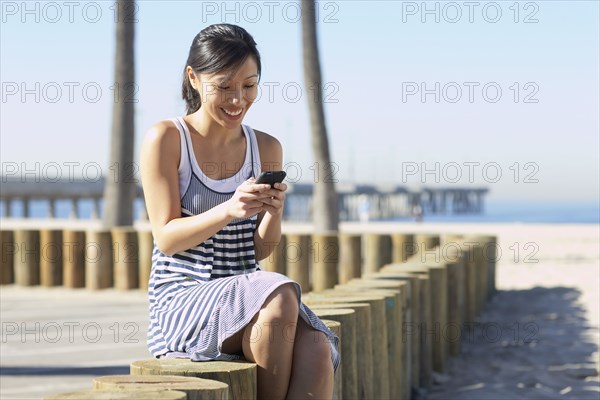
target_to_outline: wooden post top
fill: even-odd
[[[163,375],[112,375],[108,376],[95,377],[93,380],[94,389],[138,389],[147,387],[148,383],[165,390],[197,390],[201,389],[210,390],[227,390],[228,386],[227,384],[219,381],[194,377]]]
[[[355,310],[358,309],[370,309],[371,305],[368,303],[359,303],[347,302],[349,303],[319,304],[313,304],[309,307],[313,310],[316,309],[322,309],[326,308],[333,309],[342,309],[346,308]]]
[[[401,288],[406,287],[407,283],[402,281],[386,280],[373,278],[369,279],[365,278],[359,279],[354,279],[347,283],[350,285],[363,286],[371,286],[375,285],[382,288]]]
[[[162,359],[150,359],[131,362],[131,367],[140,367],[157,371],[160,371],[159,375],[169,375],[169,372],[183,372],[188,371],[209,372],[229,372],[243,370],[251,370],[256,369],[256,364],[246,361],[218,361],[194,362],[186,358],[166,358]]]
[[[64,393],[44,398],[47,400],[146,400],[150,399],[161,400],[185,400],[187,397],[186,393],[180,391],[176,391],[153,389],[147,390],[88,390]]]
[[[308,294],[303,296],[303,301],[308,305],[317,303],[332,302],[332,303],[347,302],[355,303],[356,302],[361,303],[366,302],[370,303],[374,301],[385,301],[385,295],[371,295],[373,294],[366,295],[362,293],[349,293],[345,292],[343,293],[339,291],[334,293],[318,294]]]
[[[355,314],[355,310],[348,308],[320,308],[314,310],[315,315],[321,317],[344,316],[348,315]]]
[[[376,273],[366,275],[366,278],[371,278],[379,280],[384,280],[389,279],[387,280],[398,279],[406,279],[411,280],[415,278],[415,275],[407,272],[403,272],[394,270],[383,270]]]

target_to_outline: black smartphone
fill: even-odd
[[[281,183],[286,176],[286,171],[265,171],[259,176],[255,182],[255,184],[270,184],[272,188],[275,183]]]

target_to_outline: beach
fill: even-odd
[[[599,360],[600,246],[598,225],[537,225],[493,227],[503,251],[497,266],[497,293],[477,320],[478,324],[463,334],[461,356],[451,358],[446,372],[435,376],[436,385],[423,397],[430,400],[453,399],[600,399]],[[515,258],[518,246],[521,251]]]
[[[600,234],[598,225],[507,224],[343,223],[340,230],[348,232],[412,232],[490,234],[497,236],[499,247],[496,272],[498,291],[472,326],[462,331],[462,353],[457,357],[451,358],[444,373],[435,373],[433,388],[418,393],[419,398],[430,399],[596,399],[600,397],[599,362]],[[143,290],[121,292],[111,289],[94,292],[83,289],[45,288],[25,288],[7,285],[0,288],[0,300],[3,332],[0,355],[1,377],[0,394],[2,399],[30,399],[60,392],[90,388],[93,376],[127,373],[130,361],[151,357],[145,347],[145,332],[147,325],[147,299]],[[284,224],[283,232],[309,232],[309,224]]]

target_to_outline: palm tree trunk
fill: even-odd
[[[315,165],[316,180],[313,192],[313,221],[315,232],[319,233],[331,231],[338,231],[339,220],[338,201],[334,183],[335,177],[330,156],[321,89],[322,88],[320,64],[318,51],[314,0],[302,0],[302,25],[304,72],[305,83],[307,96],[311,125],[311,133],[313,153],[316,164]]]
[[[135,97],[134,56],[134,21],[130,18],[135,6],[135,0],[120,0],[116,3],[118,7],[116,29],[115,80],[111,138],[110,171],[105,177],[103,226],[108,227],[133,225],[133,203],[136,192],[136,169],[133,162],[134,152],[134,109]]]

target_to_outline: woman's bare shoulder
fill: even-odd
[[[167,161],[169,165],[174,162],[178,162],[180,155],[180,146],[179,131],[173,122],[169,120],[164,120],[158,122],[149,128],[145,134],[143,140],[141,158],[142,156],[142,164],[151,160],[162,160]]]
[[[269,134],[259,130],[254,129],[256,136],[260,154],[262,164],[269,163],[282,163],[282,146],[279,140],[273,136]]]
[[[156,123],[148,129],[143,139],[145,147],[158,147],[164,151],[179,151],[179,132],[173,121],[168,120],[164,120]]]
[[[156,123],[148,129],[144,138],[151,141],[159,140],[158,141],[168,140],[172,140],[172,138],[179,135],[178,130],[173,121],[169,120],[163,120]]]

